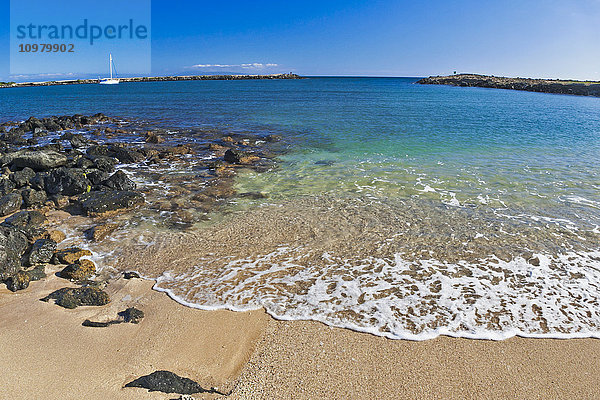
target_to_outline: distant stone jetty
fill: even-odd
[[[500,77],[471,74],[458,74],[460,75],[442,76],[433,76],[419,80],[417,83],[422,84],[435,84],[468,87],[478,87],[517,90],[548,93],[577,95],[586,96],[595,96],[600,97],[600,82],[592,81],[555,80],[545,79],[514,78]]]
[[[169,81],[181,81],[204,80],[255,80],[278,79],[305,79],[302,77],[292,73],[286,74],[252,75],[202,75],[180,76],[141,77],[123,78],[119,78],[119,82],[146,82]],[[0,88],[17,87],[47,86],[62,85],[85,84],[96,84],[100,81],[97,79],[79,79],[77,80],[62,80],[39,82],[23,82],[19,83],[9,82],[0,82]]]

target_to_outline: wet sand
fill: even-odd
[[[375,398],[414,399],[501,399],[600,398],[596,372],[600,369],[600,340],[591,339],[569,340],[532,339],[515,338],[499,342],[442,337],[424,342],[396,341],[307,321],[276,321],[261,311],[238,313],[226,311],[201,311],[179,305],[164,294],[151,290],[152,281],[118,279],[107,288],[114,302],[104,307],[86,307],[70,310],[37,300],[50,292],[65,285],[65,281],[52,276],[14,294],[0,287],[0,311],[2,315],[0,334],[2,398],[87,399],[171,399],[179,396],[123,387],[128,381],[160,369],[166,369],[198,381],[204,388],[214,386],[225,392],[232,390],[231,399],[318,399]],[[123,324],[102,328],[82,327],[81,322],[87,318],[100,321],[113,318],[118,311],[133,305],[143,310],[147,316],[139,325]],[[195,398],[220,398],[197,394]]]

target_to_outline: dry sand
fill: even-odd
[[[549,340],[516,338],[500,342],[445,338],[421,342],[395,341],[306,321],[283,322],[273,320],[262,311],[241,313],[195,310],[181,306],[163,294],[151,290],[152,282],[139,280],[118,280],[107,288],[114,302],[104,307],[81,307],[75,310],[67,310],[38,300],[56,288],[65,286],[65,281],[53,276],[44,281],[32,283],[29,289],[13,294],[2,287],[0,291],[0,399],[171,399],[179,396],[122,387],[129,381],[159,369],[165,369],[196,380],[205,387],[217,386],[222,391],[234,390],[229,398],[240,399],[405,399],[567,399],[600,399],[600,389],[597,383],[600,367],[600,340]],[[106,320],[114,317],[118,311],[133,305],[143,310],[147,316],[139,325],[123,324],[102,328],[81,327],[83,319]],[[211,396],[194,395],[197,399]]]
[[[138,377],[163,368],[197,381],[204,387],[215,386],[224,391],[230,390],[229,385],[238,374],[250,355],[268,320],[268,316],[262,311],[239,313],[224,311],[201,311],[182,306],[168,298],[165,294],[151,290],[152,282],[138,279],[119,280],[107,288],[113,302],[104,307],[81,307],[69,311],[52,303],[45,303],[38,300],[52,291],[68,285],[65,280],[52,276],[46,280],[32,283],[28,289],[13,294],[2,286],[0,292],[0,399],[167,399],[179,397],[137,388],[122,388],[125,384]],[[145,312],[145,317],[140,324],[121,324],[103,328],[82,327],[84,319],[99,321],[115,318],[118,312],[133,305]]]

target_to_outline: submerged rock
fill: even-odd
[[[108,294],[99,288],[91,287],[83,287],[81,288],[63,288],[56,291],[41,299],[43,301],[47,302],[51,299],[54,299],[56,304],[64,308],[73,309],[79,306],[99,306],[107,304],[110,302],[110,298]]]
[[[126,384],[125,387],[136,387],[148,389],[150,391],[159,391],[165,393],[189,394],[202,393],[210,393],[223,394],[213,389],[208,390],[203,388],[196,382],[188,378],[181,377],[169,371],[160,370],[145,376],[138,378],[131,382]]]
[[[80,196],[79,201],[80,204],[85,213],[89,216],[95,216],[110,212],[122,211],[133,208],[142,204],[145,202],[143,195],[139,193],[130,191],[124,191],[110,190],[108,191],[91,192]]]
[[[115,223],[107,223],[102,225],[98,225],[88,229],[84,232],[85,236],[90,240],[97,242],[102,241],[105,237],[109,235],[117,229],[119,225]]]

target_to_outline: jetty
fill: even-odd
[[[176,81],[212,80],[257,80],[280,79],[305,79],[297,74],[289,73],[284,74],[252,75],[200,75],[178,76],[139,77],[119,78],[120,83],[129,82],[153,82]],[[83,84],[98,84],[100,79],[75,79],[71,80],[58,80],[38,82],[0,82],[0,88],[21,87],[49,86]]]
[[[440,76],[432,76],[418,80],[416,83],[421,84],[428,84],[447,85],[465,87],[475,87],[516,90],[560,94],[564,94],[586,96],[595,96],[600,97],[600,82],[594,81],[587,81],[548,79],[514,78],[490,76],[474,74],[456,74],[458,75]]]

